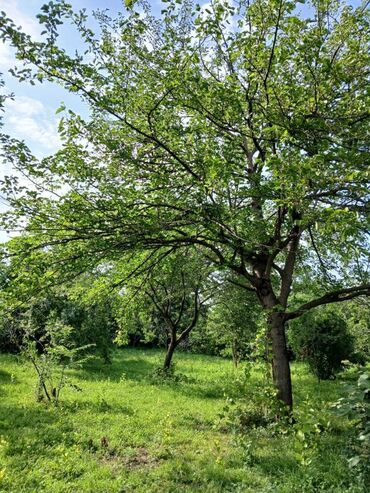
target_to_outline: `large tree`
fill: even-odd
[[[4,137],[4,153],[17,169],[29,176],[36,185],[29,192],[12,180],[4,181],[12,207],[7,226],[20,224],[24,234],[18,245],[21,262],[43,262],[44,269],[68,275],[102,264],[106,270],[131,252],[146,252],[146,266],[190,244],[197,244],[215,265],[238,275],[245,289],[253,291],[266,313],[272,342],[273,374],[280,400],[292,407],[291,379],[285,339],[285,323],[317,306],[370,294],[370,284],[361,259],[368,254],[369,198],[369,11],[365,8],[352,8],[331,0],[306,2],[303,15],[297,10],[301,2],[278,0],[211,1],[205,8],[196,7],[188,0],[169,0],[158,18],[152,15],[146,3],[129,4],[128,11],[112,19],[103,11],[95,14],[101,30],[98,36],[89,29],[84,12],[76,13],[63,1],[52,1],[43,7],[39,19],[44,28],[44,41],[34,41],[3,14],[0,19],[1,37],[13,45],[24,68],[12,70],[15,77],[32,82],[53,81],[80,95],[91,111],[88,121],[67,110],[59,127],[64,146],[53,156],[38,162],[24,146]],[[290,302],[290,294],[302,268],[312,276],[322,275],[322,292],[301,306]],[[58,27],[64,21],[73,23],[87,49],[71,55],[59,45]],[[53,262],[44,260],[53,248]]]

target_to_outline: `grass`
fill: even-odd
[[[124,349],[115,353],[112,365],[106,366],[95,360],[81,370],[70,371],[73,382],[82,388],[82,393],[64,388],[58,408],[35,402],[35,376],[31,367],[10,355],[0,355],[0,491],[15,493],[89,493],[153,493],[190,492],[215,493],[220,492],[241,493],[276,492],[280,493],[349,492],[358,493],[364,491],[360,479],[348,469],[345,456],[350,423],[331,416],[327,409],[327,403],[338,398],[341,386],[335,381],[317,383],[300,365],[293,365],[297,415],[302,433],[293,433],[288,429],[278,433],[273,427],[248,429],[243,436],[235,434],[235,429],[219,418],[225,406],[225,395],[243,393],[251,400],[261,391],[261,375],[254,371],[245,383],[241,378],[243,370],[234,371],[229,361],[218,358],[180,353],[176,355],[176,370],[187,377],[179,381],[165,382],[149,378],[163,356],[160,351]]]

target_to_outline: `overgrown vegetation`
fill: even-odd
[[[360,470],[368,482],[370,479],[370,371],[357,371],[357,380],[355,384],[347,385],[345,389],[346,395],[332,405],[338,415],[342,416],[346,416],[353,420],[355,425],[357,434],[354,438],[350,447],[350,456],[349,463],[351,467],[359,466]]]
[[[1,221],[4,228],[23,232],[4,246],[4,255],[15,259],[11,275],[22,299],[80,277],[92,275],[92,291],[119,292],[131,281],[147,293],[150,273],[195,248],[203,260],[197,266],[210,265],[213,278],[233,279],[259,304],[270,330],[272,374],[279,398],[291,411],[293,399],[285,325],[317,307],[370,295],[368,259],[369,201],[369,112],[368,74],[370,37],[368,8],[344,5],[336,0],[307,0],[302,13],[294,0],[215,0],[203,7],[188,0],[167,0],[159,12],[145,0],[128,1],[115,18],[97,10],[92,23],[86,10],[77,11],[64,0],[51,0],[39,9],[40,39],[29,36],[4,12],[0,12],[0,40],[15,48],[18,67],[9,67],[13,77],[20,82],[57,84],[83,99],[89,110],[86,120],[62,104],[59,109],[61,148],[51,156],[39,160],[24,143],[3,132],[0,137],[4,159],[12,168],[14,176],[3,179],[2,192],[9,206]],[[81,49],[71,52],[63,46],[61,34],[64,22],[74,30]],[[16,174],[30,178],[33,187],[23,187]],[[0,97],[2,107],[7,97]]]

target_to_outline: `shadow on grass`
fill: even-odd
[[[270,477],[281,478],[293,472],[297,471],[298,467],[297,461],[283,453],[281,450],[277,450],[276,454],[265,455],[262,457],[256,457],[254,465],[254,468],[261,472],[264,476],[266,475]]]
[[[114,356],[111,364],[107,364],[95,359],[90,361],[84,365],[82,369],[76,370],[72,370],[71,373],[81,380],[92,381],[96,381],[109,380],[115,382],[128,379],[130,380],[139,381],[145,380],[159,365],[154,362],[150,362],[143,357],[129,355],[126,357],[121,355]]]
[[[214,426],[214,421],[209,419],[205,419],[198,415],[189,414],[182,417],[181,422],[180,420],[179,425],[188,430],[191,429],[197,431],[205,431],[212,430]]]
[[[225,384],[205,384],[204,382],[200,382],[195,384],[187,384],[175,383],[170,386],[175,391],[187,397],[199,398],[200,399],[211,399],[217,400],[221,399],[225,397]]]
[[[57,409],[40,404],[36,404],[33,406],[18,406],[0,405],[0,434],[5,438],[6,444],[6,456],[10,457],[14,456],[15,460],[26,465],[32,460],[32,457],[47,456],[51,454],[50,447],[63,442],[65,433],[73,429],[64,416],[61,416]]]
[[[3,370],[0,370],[0,385],[4,384],[8,384],[13,382],[13,381],[12,377],[10,373]]]
[[[194,377],[194,369],[185,368],[188,361],[204,363],[198,355],[183,353],[174,361],[176,369],[173,379],[154,375],[156,369],[161,368],[164,355],[164,351],[148,349],[142,351],[128,348],[114,352],[111,364],[105,364],[97,359],[91,360],[85,364],[83,368],[78,370],[72,370],[71,374],[82,381],[107,381],[116,382],[128,380],[139,382],[158,387],[171,389],[172,391],[191,398],[220,400],[224,399],[228,389],[234,394],[234,381],[229,371],[223,375],[217,374],[217,379],[210,379],[208,373],[202,377],[198,376]],[[251,380],[251,386],[255,385],[253,376]],[[215,362],[209,357],[210,362]]]
[[[75,370],[71,370],[71,375],[83,381],[107,381],[118,382],[121,380],[129,380],[148,383],[148,384],[161,387],[165,386],[175,391],[185,395],[208,399],[218,399],[224,397],[225,382],[203,381],[190,376],[185,373],[184,378],[178,381],[154,376],[155,370],[161,367],[164,352],[152,350],[146,350],[143,356],[136,350],[125,349],[121,351],[116,352],[113,356],[111,364],[107,364],[97,359],[93,359],[86,363],[81,369]],[[174,374],[181,376],[182,371],[178,370]]]
[[[0,370],[0,396],[3,396],[7,394],[11,388],[10,385],[13,384],[17,383],[17,382],[13,375],[3,370]]]
[[[74,413],[83,410],[97,414],[103,413],[112,414],[119,414],[127,416],[131,416],[135,415],[135,409],[129,406],[118,404],[116,403],[112,404],[103,399],[98,400],[100,401],[80,401],[62,402],[60,407],[64,411]]]

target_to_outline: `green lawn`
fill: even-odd
[[[237,396],[242,369],[234,371],[229,361],[198,355],[176,353],[176,371],[187,376],[183,381],[162,383],[148,377],[159,364],[162,355],[159,351],[124,349],[115,353],[112,366],[105,366],[94,360],[85,369],[70,371],[74,382],[82,388],[82,392],[64,389],[59,408],[35,402],[35,376],[31,367],[18,361],[16,356],[0,355],[0,492],[92,493],[161,492],[276,492],[280,493],[347,492],[362,492],[359,479],[348,470],[345,457],[345,445],[350,424],[332,417],[328,411],[326,403],[339,397],[339,382],[317,382],[299,365],[293,367],[297,415],[305,429],[299,436],[290,432],[276,433],[273,428],[249,429],[242,440],[237,440],[233,431],[218,417],[225,405],[225,394]],[[252,396],[260,391],[261,374],[253,373],[243,392]],[[316,423],[320,424],[318,434],[314,432]]]

